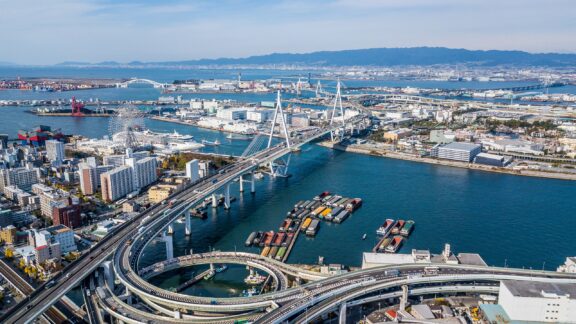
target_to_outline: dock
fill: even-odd
[[[207,275],[214,271],[210,269],[208,269],[197,275],[196,276],[180,285],[176,288],[176,292],[180,292],[189,287],[202,280],[206,275]]]
[[[284,262],[287,260],[296,241],[301,231],[300,231],[298,227],[295,232],[291,242],[290,243],[281,261]]]

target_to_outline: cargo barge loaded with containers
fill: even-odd
[[[415,223],[412,219],[407,221],[401,220],[388,219],[377,229],[376,233],[382,237],[372,250],[373,252],[384,253],[396,253],[401,247],[405,240],[413,231]]]
[[[303,200],[296,203],[293,209],[286,213],[286,217],[278,228],[278,232],[270,231],[267,232],[257,231],[250,233],[245,242],[245,246],[254,246],[261,247],[261,255],[278,260],[283,262],[287,260],[299,234],[303,233],[310,237],[314,237],[318,233],[321,221],[326,221],[339,224],[343,222],[355,211],[362,206],[362,198],[348,198],[325,191],[310,200]]]

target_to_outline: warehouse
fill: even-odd
[[[458,142],[454,142],[441,146],[442,145],[437,145],[432,149],[431,154],[432,157],[436,157],[440,159],[445,159],[466,162],[472,162],[476,156],[481,152],[482,146],[479,144]]]

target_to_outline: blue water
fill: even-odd
[[[210,247],[223,250],[242,250],[258,252],[256,248],[244,248],[244,242],[249,233],[256,230],[276,230],[296,201],[309,199],[320,192],[327,190],[346,196],[363,198],[364,206],[341,225],[322,223],[316,238],[300,237],[288,261],[292,263],[316,263],[318,255],[324,256],[326,262],[360,266],[362,252],[371,250],[376,241],[375,229],[387,218],[413,219],[417,222],[415,230],[400,252],[408,253],[414,248],[440,251],[445,243],[450,243],[455,252],[479,252],[489,264],[503,266],[506,259],[509,266],[541,268],[554,269],[568,256],[576,254],[576,243],[573,232],[576,227],[576,207],[574,200],[576,189],[574,182],[513,176],[338,152],[309,144],[301,153],[292,155],[290,170],[292,177],[285,179],[265,179],[258,182],[255,195],[238,193],[237,184],[233,185],[233,195],[238,198],[229,211],[211,209],[207,220],[193,219],[193,232],[190,238],[184,236],[182,224],[175,223],[175,255],[206,250]],[[27,128],[40,123],[62,128],[65,132],[97,137],[107,134],[108,120],[99,118],[39,117],[25,113],[25,108],[8,107],[0,109],[0,132],[12,135],[20,128]],[[223,133],[195,128],[190,126],[147,120],[146,126],[156,131],[173,131],[194,135],[197,139],[220,140],[223,144],[217,148],[205,148],[223,153],[239,154],[246,147],[247,141],[227,141]],[[155,98],[160,92],[150,88],[97,90],[122,99],[130,99],[134,93],[141,93],[142,98]],[[165,256],[163,243],[159,242],[151,245],[144,255],[142,266],[162,260]],[[203,289],[207,295],[225,295],[230,293],[221,286]],[[269,100],[269,95],[257,95],[253,98],[223,95],[223,97],[250,101]],[[179,280],[169,278],[159,284],[169,287]],[[31,92],[7,93],[14,98]],[[364,241],[360,239],[365,232],[369,237]],[[0,92],[0,98],[6,97],[7,92]],[[96,96],[88,91],[85,96]]]

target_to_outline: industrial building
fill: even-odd
[[[480,144],[457,142],[453,142],[445,145],[436,145],[431,151],[431,156],[436,157],[440,159],[444,159],[465,162],[472,162],[477,155],[481,153],[482,147]]]
[[[506,280],[501,281],[498,300],[498,304],[502,306],[509,318],[514,321],[523,321],[565,323],[576,323],[576,285],[570,284],[529,281]]]
[[[478,153],[474,159],[474,163],[476,164],[480,164],[499,167],[503,167],[509,163],[510,163],[511,159],[511,158],[493,154],[485,153]]]

